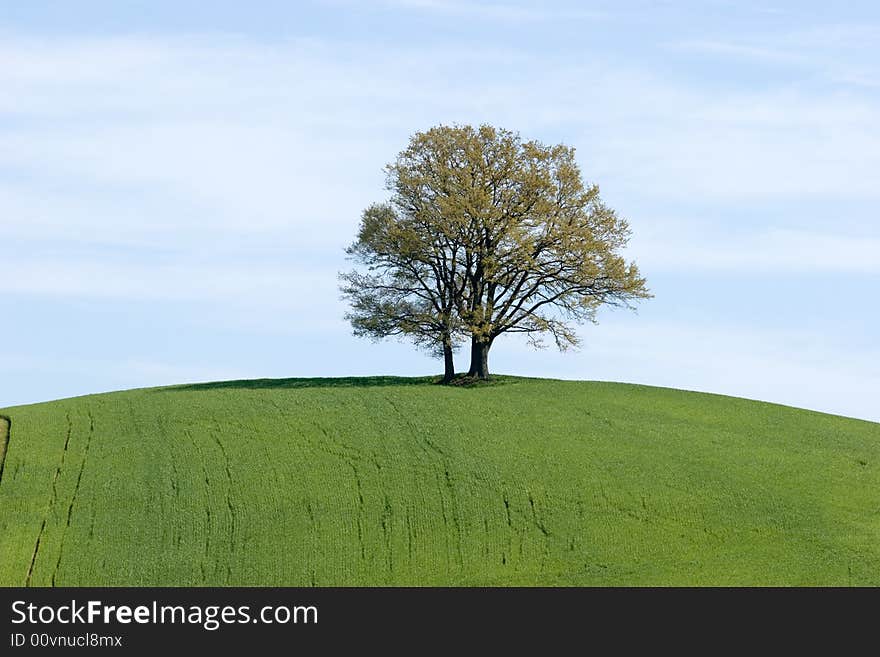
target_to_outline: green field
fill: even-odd
[[[228,382],[103,394],[2,410],[12,423],[0,483],[0,585],[880,585],[880,425],[741,399],[623,384],[503,378],[495,384],[470,388],[433,386],[428,379],[304,379]]]

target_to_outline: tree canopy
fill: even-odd
[[[579,345],[576,324],[594,320],[601,305],[633,307],[634,302],[651,296],[637,267],[619,254],[631,235],[628,223],[600,200],[598,186],[584,184],[572,147],[522,140],[517,133],[487,126],[440,126],[413,135],[409,144],[386,169],[390,201],[369,207],[363,214],[357,238],[347,253],[368,271],[353,270],[342,275],[342,289],[352,308],[348,316],[356,334],[378,339],[394,335],[407,337],[445,359],[445,380],[454,377],[453,350],[466,339],[471,343],[470,376],[488,378],[488,353],[495,339],[505,333],[522,333],[537,347],[549,338],[562,350]]]

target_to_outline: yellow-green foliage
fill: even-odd
[[[628,306],[651,296],[636,264],[626,261],[621,253],[630,236],[629,224],[601,200],[597,185],[585,185],[572,147],[522,140],[518,133],[487,126],[438,126],[413,135],[408,145],[387,168],[390,202],[370,206],[363,214],[357,237],[346,253],[364,269],[341,273],[342,291],[352,308],[347,317],[357,335],[373,337],[404,336],[446,358],[447,380],[453,374],[451,348],[465,338],[473,341],[471,375],[488,378],[488,351],[496,338],[507,332],[525,333],[536,346],[549,335],[561,350],[577,344],[576,323],[595,320],[597,308],[604,304]]]
[[[487,585],[755,584],[880,585],[880,425],[732,398],[629,385],[502,378],[497,384],[471,388],[435,386],[423,379],[338,379],[234,382],[115,393],[7,409],[13,426],[0,489],[0,585]]]

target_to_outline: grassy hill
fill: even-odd
[[[741,399],[632,385],[505,378],[495,384],[471,388],[434,386],[428,379],[300,379],[227,382],[113,393],[5,409],[11,424],[0,484],[0,585],[690,585],[695,584],[880,585],[880,425]]]

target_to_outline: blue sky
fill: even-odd
[[[880,219],[880,11],[876,3],[606,2],[543,3],[428,0],[290,2],[6,2],[0,14],[0,294],[5,312],[0,328],[0,406],[122,388],[227,378],[431,373],[440,365],[399,342],[373,344],[351,337],[335,285],[363,207],[385,197],[382,169],[413,133],[441,122],[490,123],[518,130],[526,137],[574,145],[586,179],[599,183],[605,200],[630,220],[635,235],[628,253],[640,264],[656,297],[633,312],[603,312],[598,326],[583,327],[584,346],[578,353],[535,352],[511,337],[496,344],[490,365],[495,371],[549,377],[629,381],[745,396],[880,421]]]

